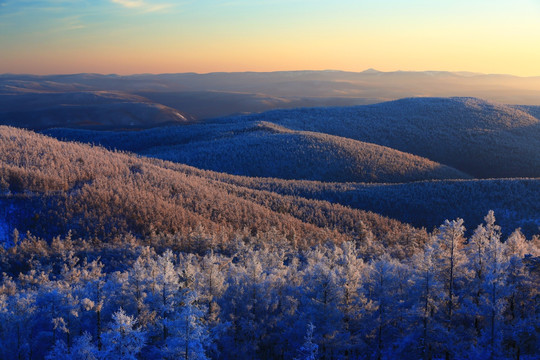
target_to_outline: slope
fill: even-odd
[[[463,218],[468,227],[481,223],[484,215],[490,210],[495,210],[498,221],[507,232],[520,227],[528,237],[540,233],[540,178],[433,181],[427,181],[399,184],[331,183],[260,178],[250,178],[207,172],[206,177],[237,186],[248,187],[255,190],[271,191],[277,194],[322,200],[371,211],[420,227],[432,228],[438,226],[447,219]]]
[[[319,133],[294,131],[266,122],[239,122],[230,124],[199,124],[138,132],[93,132],[73,130],[54,129],[46,133],[56,137],[87,142],[95,142],[111,148],[117,148],[136,152],[142,155],[188,164],[200,168],[240,175],[292,179],[304,179],[337,182],[404,182],[430,179],[471,178],[468,175],[430,160],[377,145]]]
[[[142,97],[119,92],[103,91],[87,91],[83,92],[22,92],[7,94],[0,94],[0,124],[9,125],[36,130],[57,127],[65,127],[95,129],[137,129],[174,124],[184,124],[192,121],[191,116],[179,111],[151,101]]]
[[[365,226],[380,236],[381,240],[390,245],[401,242],[412,233],[421,233],[409,226],[374,214],[320,201],[295,198],[241,187],[204,178],[205,172],[194,173],[196,169],[154,159],[147,159],[80,144],[62,142],[27,131],[1,126],[0,131],[0,201],[4,208],[14,208],[5,219],[11,229],[17,227],[47,237],[73,230],[76,235],[86,238],[98,237],[108,239],[130,233],[140,236],[147,236],[155,232],[185,236],[200,227],[229,239],[240,233],[249,234],[253,231],[265,232],[274,229],[280,233],[296,238],[299,244],[309,244],[327,240],[355,239]]]
[[[469,178],[466,174],[423,158],[376,145],[319,133],[294,131],[269,123],[259,122],[247,124],[238,130],[218,133],[215,137],[201,141],[192,141],[186,144],[160,146],[144,150],[140,153],[144,155],[191,165],[200,168],[240,175],[263,177],[272,177],[288,179],[304,179],[335,182],[404,182],[428,179]]]
[[[540,120],[519,108],[471,98],[413,98],[372,105],[344,108],[324,108],[285,110],[274,111],[242,117],[231,118],[223,121],[267,121],[295,130],[320,132],[385,146],[424,157],[452,167],[478,178],[507,177],[540,177]]]

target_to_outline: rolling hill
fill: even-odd
[[[109,239],[123,235],[149,236],[153,233],[174,234],[181,240],[200,227],[213,234],[222,234],[226,241],[238,236],[275,230],[304,245],[333,239],[337,241],[358,238],[367,227],[387,245],[410,241],[411,234],[422,238],[422,232],[402,223],[367,212],[352,209],[323,201],[303,199],[234,185],[205,177],[206,173],[187,166],[108,151],[102,148],[79,144],[62,142],[28,131],[2,126],[0,130],[0,201],[5,212],[4,236],[16,227],[48,238],[72,230],[77,237]]]
[[[516,107],[470,98],[413,98],[378,104],[350,107],[310,108],[271,111],[258,114],[221,118],[179,128],[153,129],[141,132],[97,132],[57,129],[49,130],[47,134],[63,139],[100,143],[104,146],[186,163],[199,167],[243,175],[331,181],[356,181],[399,182],[417,180],[451,178],[487,178],[540,177],[540,120],[526,111],[536,114],[533,107]],[[425,173],[438,167],[442,169],[454,168],[451,173]],[[320,174],[322,166],[329,167],[331,176]],[[374,153],[379,154],[378,161],[373,162]],[[283,160],[282,169],[276,164]],[[320,173],[313,173],[318,165]],[[402,169],[411,169],[408,173]]]
[[[540,77],[529,77],[525,78],[506,75],[491,75],[472,73],[435,71],[411,72],[406,71],[384,72],[371,69],[363,72],[323,71],[301,71],[218,73],[201,74],[191,73],[167,74],[144,74],[128,76],[89,74],[55,75],[43,76],[6,74],[0,75],[0,94],[17,94],[21,93],[106,91],[140,95],[152,101],[192,115],[199,119],[285,108],[327,106],[350,106],[376,103],[408,97],[428,97],[471,96],[508,104],[540,105]]]
[[[269,177],[288,179],[303,179],[336,182],[404,182],[433,179],[444,179],[471,178],[468,174],[423,158],[374,144],[313,132],[293,131],[269,122],[234,122],[223,124],[207,123],[137,132],[98,132],[64,129],[51,129],[45,133],[61,139],[67,139],[100,144],[112,149],[116,148],[135,152],[141,155],[187,164],[199,168],[246,176]]]
[[[521,177],[540,177],[540,120],[532,115],[519,108],[472,98],[410,98],[379,104],[342,108],[320,108],[272,111],[229,120],[232,121],[267,121],[295,130],[325,133],[380,145],[416,155],[450,166],[478,178]]]
[[[123,129],[140,129],[175,124],[183,124],[192,122],[193,118],[189,115],[174,109],[151,101],[139,96],[119,92],[103,91],[90,91],[80,92],[23,92],[12,94],[0,94],[0,123],[2,124],[37,130],[58,127],[69,127],[81,129],[110,129],[114,130]]]
[[[294,131],[269,123],[249,123],[233,132],[222,132],[211,138],[200,141],[192,141],[185,144],[152,147],[139,152],[144,155],[191,165],[200,168],[240,175],[262,177],[271,177],[287,179],[305,179],[332,182],[405,182],[429,179],[441,179],[470,178],[470,176],[456,170],[420,157],[377,145],[319,133]]]

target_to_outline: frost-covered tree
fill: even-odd
[[[507,345],[507,352],[510,357],[518,359],[522,356],[532,355],[537,354],[540,343],[540,336],[538,330],[538,325],[540,322],[540,314],[537,310],[538,302],[538,298],[540,295],[540,262],[537,257],[536,263],[531,256],[523,258],[519,256],[512,256],[507,263],[506,274],[506,300],[507,302],[504,314],[504,338],[503,342]]]
[[[191,292],[184,297],[182,306],[177,311],[174,318],[168,322],[170,331],[169,337],[166,342],[166,357],[172,359],[199,360],[204,360],[208,359],[205,352],[205,347],[210,346],[209,342],[208,331],[203,322],[204,311],[199,308],[197,304],[197,295]]]
[[[505,258],[509,259],[513,257],[523,258],[527,255],[534,256],[540,256],[540,249],[536,247],[533,241],[528,241],[520,230],[521,229],[516,229],[508,238],[505,243],[504,252]]]
[[[92,341],[91,337],[87,332],[75,339],[71,348],[68,348],[66,344],[63,340],[58,340],[54,345],[45,358],[48,360],[97,360],[100,356],[99,351]]]
[[[487,255],[487,248],[489,244],[489,233],[494,230],[483,225],[479,225],[469,240],[464,248],[465,253],[467,257],[468,281],[468,290],[464,300],[467,302],[467,310],[470,316],[474,317],[474,327],[475,333],[470,336],[478,337],[485,326],[481,311],[481,299],[484,288],[484,284],[487,271],[486,268],[488,262]]]
[[[123,309],[120,309],[113,314],[113,321],[110,325],[110,329],[105,333],[103,335],[103,344],[102,353],[105,358],[124,360],[135,360],[145,344],[147,334],[136,327],[136,322],[134,318],[126,314]]]
[[[71,354],[66,344],[63,340],[58,340],[54,345],[51,350],[44,359],[48,360],[70,360],[72,359]]]
[[[96,260],[88,264],[85,263],[81,272],[81,277],[84,284],[83,296],[87,296],[80,302],[84,310],[93,312],[95,315],[95,324],[97,345],[99,349],[101,349],[102,343],[102,312],[106,298],[104,287],[105,283],[104,279],[105,275],[103,272],[103,264]]]
[[[171,250],[166,250],[163,254],[158,256],[155,265],[155,271],[156,275],[155,290],[150,300],[159,314],[163,340],[166,340],[168,336],[168,323],[174,313],[176,304],[178,303],[179,289],[180,287],[178,274],[173,262],[174,256]]]
[[[342,290],[340,294],[339,307],[343,314],[343,331],[349,338],[345,347],[345,352],[359,356],[363,343],[362,337],[360,336],[362,327],[364,313],[371,305],[365,295],[363,288],[364,283],[369,275],[369,267],[362,259],[354,243],[350,242],[344,242],[340,247],[337,255],[336,264],[336,275],[338,279],[338,283]]]
[[[493,211],[490,211],[485,218],[486,224],[486,234],[487,238],[485,275],[482,295],[482,304],[484,308],[484,316],[487,320],[487,330],[483,337],[486,341],[486,345],[491,353],[491,357],[493,358],[501,353],[502,340],[501,325],[502,315],[506,306],[506,296],[508,292],[506,285],[506,277],[507,265],[504,255],[504,251],[505,244],[501,242],[501,230],[499,226],[495,224],[495,219]]]
[[[235,352],[237,356],[247,358],[254,358],[258,349],[261,336],[263,329],[261,321],[261,317],[266,316],[265,312],[264,290],[263,286],[266,279],[266,275],[264,269],[258,256],[255,253],[245,259],[246,263],[229,267],[229,279],[226,290],[219,304],[226,316],[225,320],[229,322],[230,326],[229,334],[222,339],[224,348],[223,353],[231,354]]]
[[[379,259],[371,261],[370,266],[369,281],[367,285],[367,289],[373,302],[370,315],[367,319],[370,329],[367,333],[368,337],[373,340],[369,341],[372,354],[377,359],[395,356],[389,352],[389,346],[399,334],[401,326],[400,321],[405,321],[399,318],[404,310],[404,297],[402,280],[400,273],[406,271],[405,267],[398,260],[391,258],[387,253]]]
[[[200,294],[199,297],[200,301],[203,301],[207,309],[206,320],[212,322],[216,322],[218,318],[220,309],[216,300],[222,296],[226,289],[226,285],[225,281],[226,277],[224,270],[228,263],[216,255],[213,251],[203,257],[200,264],[200,268],[196,275],[197,288]]]
[[[99,357],[99,351],[97,347],[93,344],[91,335],[85,332],[84,334],[76,338],[71,349],[72,359],[75,360],[97,360]]]
[[[343,330],[343,314],[339,305],[343,297],[343,291],[337,271],[337,260],[336,256],[341,250],[334,246],[322,247],[306,252],[307,262],[303,279],[304,285],[301,301],[305,319],[313,323],[317,329],[314,334],[315,341],[318,343],[321,358],[330,358],[334,357],[334,352],[342,349],[348,339],[347,335]]]
[[[417,254],[412,258],[411,263],[413,268],[411,296],[417,299],[417,302],[410,307],[414,318],[411,324],[410,333],[404,338],[408,340],[400,343],[401,351],[411,355],[417,354],[418,357],[424,359],[432,359],[434,354],[439,348],[437,333],[440,332],[440,325],[437,321],[436,316],[442,304],[440,299],[444,296],[442,284],[437,278],[437,262],[435,256],[435,251],[430,241],[425,246],[423,251]]]
[[[318,360],[318,344],[314,343],[313,334],[315,326],[311,323],[308,323],[307,328],[306,334],[304,338],[304,342],[299,350],[299,353],[295,360]]]
[[[458,287],[463,280],[465,259],[465,255],[463,251],[465,227],[463,225],[463,219],[451,220],[447,220],[439,227],[438,232],[435,236],[433,243],[434,252],[437,271],[437,279],[442,285],[444,289],[443,296],[443,305],[440,310],[442,310],[439,319],[446,329],[446,333],[440,333],[441,338],[439,340],[445,349],[445,357],[449,358],[451,353],[458,351],[458,341],[456,336],[454,319],[455,313],[459,305],[459,298]]]
[[[156,284],[158,271],[156,263],[156,255],[154,249],[147,246],[140,248],[140,253],[133,265],[128,271],[128,277],[124,288],[127,293],[127,296],[131,299],[133,310],[137,317],[138,323],[143,329],[146,329],[154,324],[156,316],[157,303],[156,296],[157,288]]]
[[[31,357],[33,352],[33,324],[36,320],[35,316],[36,310],[34,292],[21,290],[9,297],[5,305],[5,309],[4,318],[7,322],[8,327],[5,331],[5,338],[4,345],[6,349],[2,354],[8,358],[18,359],[22,359]]]

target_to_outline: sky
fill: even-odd
[[[67,73],[94,73],[115,74],[241,71],[325,70],[361,71],[371,67],[381,71],[413,71],[436,70],[511,74],[521,76],[540,76],[540,0],[228,0],[0,0],[0,73],[62,74]]]

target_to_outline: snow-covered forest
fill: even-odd
[[[367,127],[324,120],[331,109],[279,111],[202,124],[134,132],[94,132],[78,130],[49,130],[59,138],[93,142],[115,149],[58,140],[26,130],[0,126],[0,359],[375,359],[538,359],[540,343],[540,284],[539,187],[538,168],[537,134],[539,122],[519,110],[467,99],[405,101],[405,120],[425,128],[429,115],[452,106],[468,109],[468,117],[454,109],[450,118],[460,131],[445,137],[443,129],[427,142],[442,144],[434,149],[454,160],[464,159],[460,144],[451,141],[477,139],[466,152],[484,154],[473,159],[482,178],[484,160],[517,166],[516,178],[405,181],[403,169],[437,165],[406,153],[397,164],[395,150],[358,144],[314,133],[321,126],[330,134],[342,136],[344,129],[355,129],[358,140]],[[235,156],[223,161],[218,151],[228,152],[247,139],[248,146],[235,149],[250,165],[268,170],[289,152],[297,163],[284,161],[277,178],[248,177],[216,172],[169,161],[163,156],[169,148],[220,141],[214,150],[216,164],[240,164]],[[328,170],[334,180],[347,162],[334,162],[351,149],[367,173],[374,169],[398,183],[326,182],[330,178],[286,176],[291,168],[314,176]],[[367,109],[372,120],[387,109],[399,110],[400,101]],[[393,141],[402,137],[386,131],[382,119],[378,132]],[[514,148],[509,144],[527,131],[530,140]],[[335,110],[347,120],[361,108]],[[409,144],[424,144],[423,134]],[[481,124],[488,122],[480,133],[475,124]],[[268,167],[256,163],[264,158]]]
[[[505,239],[491,211],[470,237],[466,237],[462,219],[447,221],[432,233],[424,246],[411,256],[401,259],[391,256],[369,231],[356,241],[334,242],[299,248],[277,231],[241,237],[210,250],[199,251],[196,244],[178,251],[159,245],[159,237],[146,241],[127,236],[115,243],[94,245],[91,241],[58,237],[49,243],[30,235],[13,234],[13,246],[8,249],[0,248],[2,275],[0,289],[0,346],[3,359],[378,359],[535,359],[538,355],[540,325],[540,242],[538,237],[526,239],[518,229]],[[214,236],[199,229],[200,239]]]

